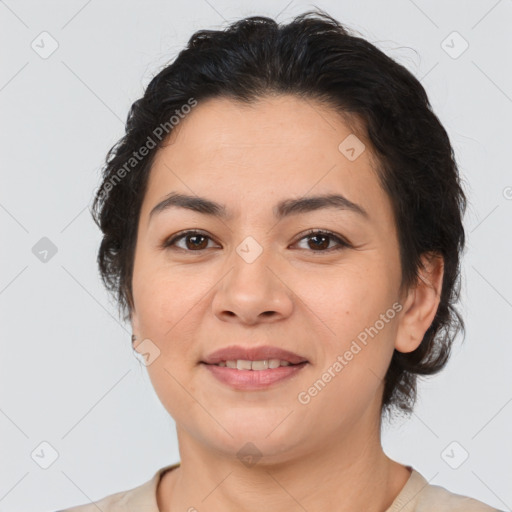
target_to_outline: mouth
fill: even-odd
[[[292,364],[285,360],[272,359],[270,360],[230,360],[224,361],[214,364],[201,363],[202,366],[219,382],[237,391],[263,391],[274,387],[301,373],[302,369],[308,365],[307,361]]]
[[[230,346],[212,353],[199,363],[217,380],[233,389],[240,391],[254,391],[268,389],[300,373],[302,368],[306,367],[309,363],[307,359],[290,351],[278,347],[266,346],[254,347]]]
[[[280,368],[278,367],[297,366],[302,366],[308,363],[305,361],[298,363],[292,363],[286,360],[275,359],[253,360],[255,361],[239,359],[237,360],[229,360],[223,361],[213,364],[206,363],[202,361],[201,363],[213,366],[224,367],[241,370],[259,371]]]
[[[257,371],[273,369],[283,366],[294,366],[309,362],[306,358],[288,350],[272,346],[246,347],[233,345],[218,350],[205,357],[200,363],[244,370],[253,370]]]

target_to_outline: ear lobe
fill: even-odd
[[[423,268],[418,269],[419,277],[415,286],[409,290],[404,305],[398,324],[397,335],[395,341],[395,347],[398,351],[406,353],[414,351],[420,344],[426,332],[434,320],[440,301],[444,272],[444,261],[441,255],[437,253],[427,253],[422,256]]]
[[[130,321],[132,329],[132,333],[136,336],[138,336],[139,330],[139,323],[137,314],[136,314],[133,310],[130,315]],[[133,340],[132,338],[132,342],[133,344]]]

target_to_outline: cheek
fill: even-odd
[[[193,405],[189,393],[195,393],[193,382],[189,382],[190,366],[196,363],[193,347],[190,319],[194,313],[194,306],[204,294],[199,292],[193,285],[185,290],[184,285],[177,277],[177,273],[156,271],[152,272],[147,265],[142,273],[134,274],[133,288],[139,327],[141,336],[150,340],[154,345],[157,356],[146,368],[153,387],[164,408],[174,417],[182,410],[189,410]],[[187,391],[179,384],[187,381]]]
[[[332,275],[325,281],[310,277],[296,281],[296,290],[302,301],[304,314],[310,317],[315,325],[315,337],[322,340],[319,354],[322,369],[327,368],[334,364],[338,356],[342,356],[346,383],[350,387],[352,378],[356,382],[361,378],[367,378],[370,371],[382,377],[393,351],[396,328],[394,304],[393,285],[388,277],[373,267],[373,273],[370,268],[363,271],[340,272],[336,275]]]
[[[134,269],[133,284],[133,292],[136,309],[139,319],[141,329],[162,335],[176,324],[186,315],[188,310],[202,298],[204,285],[192,276],[187,276],[179,269],[168,268],[156,264],[148,258],[147,262],[141,261],[139,268]]]
[[[208,291],[214,283],[200,276],[186,275],[182,268],[151,269],[148,264],[145,268],[141,265],[145,272],[135,273],[133,286],[140,336],[150,339],[160,356],[147,369],[156,391],[177,396],[183,391],[169,375],[174,375],[179,382],[184,382],[188,379],[186,370],[197,363],[198,348],[195,342],[201,322],[198,317],[204,316]]]
[[[297,302],[303,305],[316,315],[319,320],[323,320],[326,327],[331,327],[331,331],[340,336],[354,333],[353,329],[363,329],[376,321],[382,313],[392,306],[394,285],[389,277],[389,273],[384,271],[376,265],[353,266],[340,267],[329,269],[322,269],[318,272],[312,272],[302,273],[294,278],[294,291],[301,300]]]

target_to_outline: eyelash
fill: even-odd
[[[310,229],[298,239],[296,243],[306,238],[311,238],[314,236],[327,236],[334,240],[338,243],[338,247],[321,250],[312,250],[309,252],[318,253],[329,253],[333,251],[337,251],[352,247],[352,245],[334,233],[327,230],[320,230]],[[160,249],[167,249],[174,245],[176,242],[189,236],[198,235],[212,240],[211,237],[200,231],[193,230],[189,230],[180,233],[163,241],[160,245]],[[185,249],[178,247],[178,249],[188,252],[195,252],[200,253],[206,249],[193,250]]]

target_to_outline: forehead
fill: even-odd
[[[381,188],[374,170],[375,160],[360,129],[356,131],[337,112],[314,100],[288,95],[264,97],[249,105],[228,98],[215,98],[200,102],[180,121],[155,157],[151,171],[142,214],[147,216],[151,208],[171,191],[175,191],[209,197],[228,206],[228,213],[236,215],[246,205],[261,206],[269,201],[273,204],[284,198],[333,193],[341,193],[350,200],[361,205],[369,212],[389,208],[387,197]]]
[[[188,155],[190,162],[196,155],[200,159],[205,153],[222,149],[225,155],[229,152],[242,153],[256,147],[267,148],[272,156],[276,157],[279,150],[293,149],[298,155],[308,154],[316,157],[320,151],[311,151],[316,147],[325,150],[329,145],[332,153],[338,156],[339,151],[338,144],[355,130],[337,111],[312,99],[304,99],[291,95],[274,95],[260,98],[250,103],[245,103],[224,97],[207,99],[198,103],[187,116],[183,118],[170,135],[169,144],[179,143],[181,151],[188,151],[193,144],[196,150],[195,155]],[[361,123],[354,118],[352,124],[358,124],[357,131],[360,132]],[[364,135],[357,133],[358,138],[362,139]],[[198,148],[197,142],[202,142]],[[263,152],[260,157],[266,157]],[[294,155],[288,154],[288,159]]]

